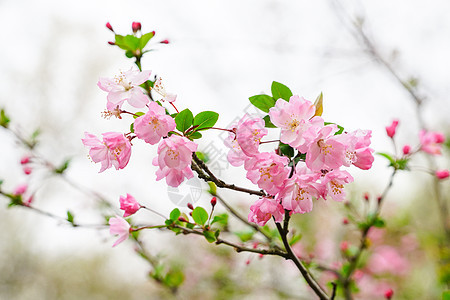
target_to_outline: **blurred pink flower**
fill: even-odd
[[[101,168],[99,172],[101,172],[113,166],[117,169],[122,169],[128,164],[131,154],[131,143],[122,133],[114,132],[109,132],[103,133],[103,141],[100,141],[95,135],[85,132],[85,137],[82,141],[84,145],[90,148],[89,155],[95,163],[101,162]]]
[[[174,119],[170,116],[166,114],[165,108],[152,101],[148,106],[149,110],[146,114],[137,118],[134,123],[134,131],[137,137],[144,140],[146,142],[153,145],[159,142],[162,137],[166,137],[170,131],[174,130],[176,126]]]
[[[398,125],[399,122],[396,118],[389,127],[388,125],[386,128],[385,127],[387,135],[391,138],[393,138],[396,132],[396,128]]]
[[[109,222],[110,228],[110,234],[114,235],[118,235],[118,239],[113,245],[113,247],[121,243],[127,239],[129,235],[130,231],[131,228],[129,223],[124,219],[118,216],[110,218]]]
[[[18,185],[15,189],[13,193],[13,195],[15,195],[16,196],[25,194],[26,190],[27,192],[27,186],[28,188],[27,184],[20,184],[22,185]]]
[[[107,109],[111,111],[117,107],[121,108],[122,104],[127,100],[130,105],[137,108],[142,108],[149,102],[149,98],[144,92],[145,90],[138,85],[140,85],[147,81],[152,71],[143,71],[135,70],[131,69],[125,72],[121,71],[119,75],[112,78],[100,78],[97,84],[99,88],[108,93],[107,98]]]
[[[125,211],[123,217],[127,217],[137,212],[141,207],[141,205],[136,201],[134,197],[127,193],[127,195],[125,196],[120,196],[119,203],[120,201],[120,209]]]
[[[450,175],[449,170],[444,169],[442,170],[437,170],[435,173],[435,174],[437,178],[443,180],[441,179],[445,179],[449,177]]]
[[[445,140],[445,138],[443,134],[439,132],[434,132],[422,130],[419,133],[419,137],[421,145],[421,150],[430,154],[436,155],[441,154],[441,147]]]
[[[406,258],[399,253],[394,247],[384,245],[376,248],[373,253],[370,257],[367,266],[371,273],[378,274],[384,273],[388,273],[397,275],[401,275],[406,273],[409,268],[409,263]]]
[[[411,146],[407,145],[405,145],[402,149],[402,151],[404,155],[408,155],[409,154],[411,150]]]
[[[154,84],[153,89],[156,92],[162,96],[162,101],[174,102],[176,99],[177,95],[171,93],[167,93],[160,77],[158,77]]]

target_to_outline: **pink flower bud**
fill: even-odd
[[[369,193],[367,192],[365,193],[364,194],[364,199],[367,201],[369,201]]]
[[[23,195],[26,191],[27,189],[27,185],[26,184],[22,184],[22,185],[17,186],[14,191],[13,194],[13,195],[17,196],[19,195]]]
[[[411,147],[409,145],[405,145],[402,150],[404,155],[408,155],[410,153]]]
[[[390,299],[392,298],[394,293],[392,289],[389,289],[385,291],[384,295],[386,299]]]
[[[387,135],[391,138],[393,138],[396,132],[396,128],[399,122],[396,118],[395,121],[394,119],[391,125],[386,127],[386,131]]]
[[[185,219],[185,218],[181,216],[177,219],[181,222],[186,222],[187,224],[188,220]]]
[[[193,210],[194,208],[192,204],[190,203],[188,203],[187,206],[189,209]]]
[[[437,170],[435,173],[435,174],[437,178],[443,180],[441,179],[445,179],[449,177],[450,175],[449,170],[444,169],[442,170]]]
[[[344,218],[342,222],[345,226],[346,225],[349,224],[349,220],[346,218]]]
[[[30,167],[24,167],[23,170],[26,175],[30,175],[32,172],[32,168]]]
[[[132,25],[132,29],[134,33],[135,33],[140,30],[141,30],[141,23],[139,22],[133,22]]]
[[[110,23],[108,22],[107,21],[106,26],[110,31],[114,32],[114,31]]]
[[[340,245],[340,249],[343,253],[344,252],[348,250],[348,246],[349,246],[347,241],[343,241],[343,243],[342,241]]]
[[[31,161],[30,160],[29,156],[26,156],[22,157],[22,158],[20,162],[22,165],[27,164]]]
[[[165,39],[167,40],[163,40],[159,42],[162,44],[169,44],[169,40]]]
[[[108,41],[108,44],[111,45],[115,45],[115,42],[111,41]]]
[[[217,202],[217,198],[215,197],[213,197],[210,202],[212,203],[210,204],[214,207],[215,206]]]

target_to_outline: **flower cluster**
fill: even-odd
[[[369,148],[371,135],[371,131],[365,131],[341,132],[336,124],[327,124],[317,113],[316,106],[311,102],[301,97],[294,95],[287,101],[279,98],[269,112],[270,121],[277,127],[281,129],[280,140],[280,147],[274,152],[260,152],[259,147],[261,140],[267,133],[264,120],[258,117],[245,115],[239,122],[231,126],[229,136],[225,141],[225,145],[230,148],[228,155],[229,162],[234,166],[244,165],[249,180],[258,185],[268,195],[255,202],[250,209],[248,220],[262,226],[273,216],[276,222],[281,222],[285,211],[291,213],[306,213],[311,211],[313,206],[313,199],[325,199],[330,198],[340,202],[345,199],[344,185],[353,181],[353,177],[346,171],[340,168],[353,165],[361,169],[367,170],[373,165],[373,149]],[[288,147],[295,155],[286,155],[282,153],[281,147]]]

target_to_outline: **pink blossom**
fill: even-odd
[[[166,114],[164,107],[160,106],[156,102],[152,101],[148,106],[149,110],[146,114],[137,118],[134,123],[134,131],[137,137],[144,140],[146,142],[153,145],[159,142],[162,137],[166,137],[170,131],[174,130],[176,126],[174,119],[170,116]]]
[[[110,230],[110,234],[119,236],[117,240],[113,245],[113,247],[121,243],[127,239],[129,235],[130,231],[131,228],[129,223],[124,219],[118,216],[109,219]]]
[[[113,78],[100,78],[97,84],[102,90],[108,92],[107,99],[107,109],[111,111],[115,109],[118,105],[119,109],[127,99],[130,105],[137,108],[142,108],[149,102],[149,98],[144,92],[145,90],[139,86],[149,79],[151,71],[141,71],[130,69],[129,71],[123,72]]]
[[[234,130],[233,132],[229,132],[229,133],[228,137],[224,140],[224,143],[226,147],[230,148],[230,149],[227,155],[227,159],[229,163],[233,166],[237,167],[242,165],[248,157],[249,156],[245,155],[236,139],[236,132],[235,134],[236,128],[238,123],[236,122],[231,125],[229,129]]]
[[[85,137],[82,141],[84,145],[90,148],[89,155],[95,163],[101,162],[101,168],[99,172],[101,172],[113,166],[117,169],[122,169],[127,165],[131,155],[131,143],[122,133],[112,132],[103,133],[103,141],[100,141],[95,135],[85,132]]]
[[[396,132],[396,128],[398,125],[399,122],[396,118],[389,127],[388,125],[386,128],[385,127],[387,135],[391,138],[393,138]]]
[[[341,143],[345,146],[345,157],[343,161],[343,165],[348,167],[352,164],[361,169],[365,170],[370,169],[374,160],[373,154],[374,150],[369,148],[371,141],[371,130],[357,130],[349,133],[345,133],[332,137],[336,140]]]
[[[190,168],[192,155],[197,149],[198,145],[186,138],[175,135],[172,136],[163,140],[158,147],[158,156],[153,159],[153,166],[159,166],[159,170],[156,171],[157,179],[155,180],[160,180],[165,177],[168,185],[174,187],[178,187],[184,180],[184,178],[192,178],[193,174]]]
[[[409,264],[405,257],[400,254],[394,247],[388,246],[383,245],[376,248],[374,252],[371,256],[368,262],[367,266],[370,271],[375,274],[389,273],[398,275],[405,274],[409,268]]]
[[[410,154],[411,148],[411,146],[407,145],[405,145],[402,149],[403,154],[406,155]]]
[[[312,126],[321,127],[323,126],[323,119],[319,117],[314,117],[315,111],[315,106],[310,101],[306,100],[302,97],[296,95],[289,98],[289,102],[282,99],[278,99],[275,104],[276,105],[269,110],[269,115],[272,123],[281,129],[281,136],[280,138],[281,142],[288,144],[294,148],[298,148],[305,145],[307,142],[302,134]]]
[[[430,154],[432,154],[436,155],[441,154],[441,147],[445,140],[445,138],[443,134],[439,132],[434,132],[422,130],[419,133],[419,137],[421,145],[421,150]]]
[[[162,96],[162,101],[174,102],[176,99],[177,95],[171,93],[167,93],[165,88],[162,82],[162,80],[159,76],[155,82],[153,86],[153,90]]]
[[[255,202],[250,208],[250,212],[248,216],[248,221],[255,223],[260,226],[264,226],[271,218],[273,216],[276,222],[280,223],[283,219],[284,214],[284,210],[282,206],[278,202],[273,199],[264,197]]]
[[[325,174],[321,182],[324,187],[323,194],[322,196],[325,200],[328,196],[337,201],[341,201],[345,200],[344,184],[348,183],[353,182],[353,177],[346,171],[341,170],[335,169]]]
[[[435,174],[437,178],[443,180],[441,179],[445,179],[449,177],[450,175],[449,170],[448,170],[442,169],[444,170],[437,170],[435,173]]]
[[[256,155],[260,152],[258,150],[261,138],[266,135],[268,131],[265,127],[265,123],[263,119],[258,117],[251,117],[245,114],[238,123],[236,127],[236,139],[244,154],[251,157]]]
[[[268,192],[269,194],[274,195],[278,193],[283,187],[284,180],[288,177],[290,170],[286,167],[289,162],[288,157],[280,156],[274,153],[264,152],[246,160],[244,168],[247,170],[247,178],[250,180],[260,188]]]
[[[27,186],[28,188],[27,184],[20,184],[22,185],[18,185],[15,189],[13,193],[13,195],[15,195],[16,196],[25,194],[26,190],[27,192]]]
[[[125,211],[123,217],[127,217],[134,214],[135,213],[141,208],[141,205],[136,201],[134,197],[127,193],[127,195],[125,196],[120,196],[119,203],[120,201],[120,209]]]
[[[338,137],[334,136],[334,133],[338,131],[338,127],[333,124],[325,126],[318,131],[308,149],[306,157],[306,165],[312,170],[317,171],[322,169],[327,170],[338,168],[344,164],[346,157],[345,158],[346,150],[346,145],[341,142]]]
[[[320,174],[311,172],[303,163],[299,162],[296,167],[295,173],[292,177],[285,180],[284,187],[276,197],[277,201],[281,200],[282,207],[293,212],[291,213],[306,213],[311,211],[313,206],[312,199],[314,197],[318,198],[321,194],[319,186],[316,181],[320,178]]]

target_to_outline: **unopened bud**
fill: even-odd
[[[387,135],[391,138],[393,138],[396,132],[396,128],[398,125],[399,121],[397,120],[393,120],[392,124],[389,126],[385,127]]]
[[[169,44],[169,40],[165,39],[167,40],[163,40],[159,42],[162,44]]]
[[[259,255],[259,259],[262,259],[264,256],[261,252]]]
[[[435,173],[436,177],[441,180],[444,179],[448,178],[450,175],[450,174],[449,170],[442,169],[444,170],[437,170]]]
[[[28,175],[32,173],[32,168],[28,167],[24,167],[23,170],[26,175]]]
[[[114,32],[114,31],[110,23],[108,22],[107,21],[106,26],[110,31]]]
[[[411,147],[409,145],[405,145],[402,150],[404,155],[408,155],[410,153]]]
[[[368,192],[364,193],[364,199],[367,201],[369,201],[369,197],[370,197]]]
[[[30,159],[29,156],[26,156],[22,157],[22,158],[20,162],[22,165],[29,163]]]
[[[111,41],[108,41],[108,44],[111,45],[115,45],[115,42]]]
[[[140,30],[141,30],[141,23],[139,22],[133,22],[132,25],[132,29],[134,33],[135,33]]]
[[[213,197],[210,202],[213,207],[217,204],[217,198],[215,197]]]
[[[377,199],[378,206],[380,204],[383,198],[382,196],[378,196]]]
[[[392,299],[394,293],[392,289],[389,289],[385,291],[384,295],[386,299]]]
[[[250,264],[250,260],[249,258],[246,262],[246,265],[249,265]]]
[[[177,219],[181,222],[186,222],[187,224],[188,220],[185,219],[185,218],[181,216]]]
[[[189,209],[193,210],[194,208],[192,204],[190,203],[188,203],[187,206]]]
[[[342,221],[343,224],[345,225],[349,224],[349,220],[346,218],[345,217]]]

